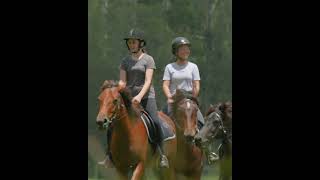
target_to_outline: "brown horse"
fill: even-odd
[[[200,131],[196,136],[196,144],[202,148],[206,152],[208,152],[208,148],[216,139],[222,139],[220,147],[219,145],[220,167],[220,173],[219,180],[228,180],[232,179],[232,102],[219,103],[215,106],[211,106],[206,114],[205,119],[206,119],[204,127]],[[210,161],[210,157],[207,156],[208,161]]]
[[[120,87],[115,81],[105,81],[102,87],[102,91],[99,96],[100,106],[96,122],[101,128],[106,123],[110,123],[113,128],[110,141],[110,147],[111,157],[120,179],[124,179],[127,180],[132,169],[133,172],[131,180],[138,180],[144,178],[145,171],[146,167],[153,167],[155,170],[156,161],[159,157],[159,154],[155,147],[148,142],[148,134],[140,115],[142,110],[140,106],[135,107],[135,105],[131,104],[131,96],[129,91]],[[174,159],[176,151],[176,139],[171,139],[173,140],[166,141],[163,148],[166,148],[167,156],[170,164],[170,168],[161,173],[163,179],[175,179],[174,166]],[[171,128],[172,131],[175,132],[175,128],[171,119],[163,113],[158,113],[160,119],[167,122]]]
[[[187,95],[187,93],[181,90],[177,90],[175,96],[173,97],[174,101],[172,113],[172,119],[174,119],[176,125],[177,135],[177,147],[176,168],[176,173],[182,175],[181,178],[185,179],[196,180],[200,180],[203,168],[202,157],[202,153],[201,149],[194,144],[194,138],[198,130],[197,127],[197,117],[198,105],[197,99],[191,96]]]

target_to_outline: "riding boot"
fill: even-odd
[[[109,155],[107,155],[105,159],[102,161],[98,162],[99,165],[105,166],[105,168],[113,168],[114,166],[112,162],[109,157]]]
[[[222,146],[218,145],[220,146],[216,149],[218,150],[214,150],[213,144],[212,144],[206,149],[205,153],[207,157],[208,163],[210,165],[211,165],[220,159],[219,155],[215,152],[217,151],[220,152],[220,147]]]
[[[164,133],[161,127],[158,127],[159,138],[157,147],[160,155],[160,168],[169,168],[169,163],[168,159],[165,154],[164,147],[163,149],[164,141]]]
[[[219,156],[214,152],[206,152],[207,160],[208,160],[208,164],[210,165],[214,163],[219,160]]]
[[[157,146],[160,156],[160,162],[159,164],[160,168],[169,168],[169,162],[165,154],[164,153],[163,146],[163,142],[159,142]]]

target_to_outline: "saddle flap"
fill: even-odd
[[[141,110],[141,118],[146,128],[148,136],[148,138],[151,143],[155,143],[156,141],[157,136],[158,132],[157,134],[157,129],[155,124],[150,116],[147,112],[143,110],[142,112]]]

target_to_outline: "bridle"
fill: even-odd
[[[115,119],[121,119],[127,115],[120,116],[121,107],[125,107],[121,100],[120,95],[115,99],[114,98],[113,103],[115,106],[110,117],[107,117],[107,115],[104,119],[103,128],[107,128],[109,125],[113,123]]]
[[[219,122],[218,129],[214,134],[210,136],[206,142],[202,143],[202,147],[206,153],[207,154],[207,158],[211,160],[208,160],[208,163],[211,164],[215,161],[219,159],[220,159],[219,155],[214,152],[219,152],[223,144],[226,144],[228,141],[231,145],[232,144],[232,140],[229,138],[232,138],[232,135],[227,129],[224,125],[222,118],[223,120],[223,118],[220,111],[218,112],[213,112],[208,115],[205,119],[208,120],[206,119],[217,118],[213,120]],[[215,138],[217,138],[216,136],[218,135],[219,131],[222,131],[223,135],[222,140],[219,144],[217,151],[215,151],[209,150],[209,147],[212,143]],[[214,159],[211,159],[212,158]]]
[[[216,117],[219,123],[218,129],[222,131],[223,133],[223,139],[227,139],[230,143],[232,143],[231,139],[228,138],[231,137],[232,137],[232,133],[228,132],[225,126],[224,125],[222,118],[221,114],[220,116],[221,111],[220,113],[216,112],[212,112],[209,116],[206,117],[206,119],[214,118],[214,116]],[[216,138],[217,135],[219,131],[215,131],[217,132],[213,134],[213,135],[209,137],[209,141],[211,141],[215,138]]]
[[[228,131],[226,127],[224,125],[222,118],[223,118],[222,115],[219,114],[222,112],[213,112],[206,117],[206,119],[215,118],[217,118],[213,121],[218,121],[219,123],[218,127],[216,128],[220,129],[217,131],[207,139],[209,140],[202,144],[202,146],[203,148],[208,150],[208,148],[213,141],[216,137],[218,135],[219,131],[222,131],[223,135],[222,140],[217,149],[217,152],[219,152],[223,144],[229,143],[232,144],[232,133]],[[213,152],[210,152],[217,157],[219,157],[218,155]]]
[[[174,116],[172,116],[173,122],[174,122],[176,127],[179,131],[183,131],[184,130],[181,126],[177,120]],[[185,98],[182,103],[185,103],[190,102],[190,105],[192,101],[193,103],[193,100],[188,98]],[[200,131],[198,130],[200,129],[196,128],[196,134]]]

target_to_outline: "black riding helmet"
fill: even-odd
[[[128,34],[124,39],[126,42],[126,44],[129,50],[129,48],[127,42],[130,39],[135,39],[139,40],[139,47],[140,49],[144,47],[145,45],[146,47],[146,42],[144,38],[144,34],[141,30],[137,29],[131,29]]]
[[[189,45],[187,46],[191,47],[191,43],[190,42],[187,38],[183,37],[179,37],[175,38],[172,42],[172,52],[175,56],[177,50],[179,46],[184,45]]]

